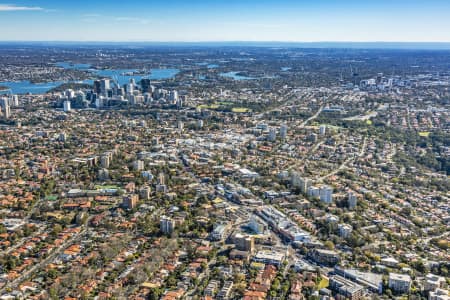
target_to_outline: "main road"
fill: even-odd
[[[363,141],[363,144],[360,150],[360,151],[356,157],[351,157],[345,160],[338,168],[323,176],[318,178],[317,181],[322,181],[327,178],[337,174],[338,173],[343,169],[346,168],[349,163],[355,161],[355,159],[363,156],[365,152],[367,145],[367,137],[365,137]]]
[[[323,104],[319,109],[314,115],[307,119],[303,122],[300,124],[300,128],[301,128],[305,127],[307,123],[317,118],[323,110],[324,106]]]

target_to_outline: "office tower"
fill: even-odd
[[[357,205],[357,199],[356,195],[353,192],[349,192],[348,195],[348,206],[350,209],[354,209]]]
[[[151,93],[146,92],[146,93],[143,94],[144,98],[144,103],[148,104],[148,103],[152,102],[153,99]]]
[[[75,91],[71,89],[67,89],[64,93],[64,94],[69,100],[75,97]]]
[[[140,83],[142,90],[143,93],[151,93],[151,83],[150,79],[144,79],[146,78],[142,79],[141,79]]]
[[[138,160],[136,161],[134,161],[133,164],[133,169],[136,171],[142,171],[144,168],[144,161]]]
[[[134,96],[134,104],[136,105],[143,104],[144,102],[144,96],[140,95],[136,95],[138,96]]]
[[[393,78],[389,78],[388,82],[388,86],[391,87],[393,86],[394,79]]]
[[[251,253],[254,251],[255,245],[254,241],[254,237],[240,234],[236,234],[234,237],[234,244],[236,245],[236,249],[240,250],[241,251],[247,251]]]
[[[59,134],[59,136],[58,140],[62,142],[66,142],[67,138],[67,134],[64,132],[63,132]]]
[[[319,131],[320,135],[325,135],[326,133],[326,126],[325,125],[321,125]]]
[[[160,230],[165,234],[170,234],[174,231],[175,227],[175,221],[171,218],[164,216],[162,216],[160,220]]]
[[[11,115],[9,102],[7,98],[0,98],[0,105],[3,116],[8,119]]]
[[[116,152],[115,148],[114,150],[108,151],[104,153],[103,154],[102,156],[106,157],[109,161],[110,164],[113,158],[114,154],[116,154],[115,150]]]
[[[155,99],[160,100],[158,99],[164,98],[165,98],[165,97],[167,93],[167,91],[159,88],[160,89],[156,89],[153,94]]]
[[[180,109],[183,107],[183,102],[184,104],[183,98],[185,97],[180,97],[176,102],[177,108]]]
[[[156,192],[166,193],[168,191],[167,187],[165,183],[165,177],[164,173],[159,173],[158,178],[158,184],[156,186]]]
[[[165,183],[165,177],[164,173],[160,172],[162,173],[159,173],[158,178],[158,184],[160,185],[164,185]]]
[[[150,199],[151,189],[149,186],[144,186],[146,187],[142,187],[139,192],[139,195],[142,200],[148,200]]]
[[[18,95],[12,95],[10,103],[10,106],[14,107],[18,107],[19,105],[19,99]]]
[[[331,187],[326,185],[325,185],[321,187],[320,186],[319,195],[321,201],[326,203],[329,204],[332,202],[332,197],[333,191]]]
[[[291,183],[293,187],[298,188],[302,191],[300,192],[306,193],[311,185],[311,180],[307,178],[301,178],[298,172],[292,172]]]
[[[310,186],[307,191],[307,194],[308,196],[316,198],[320,196],[320,189],[316,187],[312,186]]]
[[[101,94],[102,89],[102,85],[100,80],[95,80],[93,85],[94,87],[93,89],[94,93],[99,94],[97,95]]]
[[[254,216],[253,215],[250,219],[249,223],[247,225],[253,232],[257,234],[261,234],[265,231],[267,230],[266,226],[261,222]]]
[[[313,133],[312,133],[308,135],[307,139],[312,142],[315,143],[317,140],[317,134]]]
[[[11,112],[9,104],[8,106],[7,104],[4,108],[4,117],[7,119],[11,117]]]
[[[134,84],[132,83],[130,83],[126,85],[126,90],[127,94],[133,94],[134,90]]]
[[[179,98],[178,95],[178,91],[174,90],[173,92],[172,90],[169,94],[169,101],[173,102],[171,103],[175,103],[177,102]]]
[[[99,180],[104,181],[109,180],[109,171],[107,169],[103,168],[98,171],[98,176]]]
[[[103,168],[109,168],[110,164],[110,157],[105,155],[102,155],[100,159],[100,163]]]
[[[268,138],[268,140],[273,142],[274,141],[276,140],[276,132],[275,128],[270,128]]]
[[[129,102],[130,105],[134,105],[136,104],[136,100],[135,97],[137,96],[132,95],[128,95],[127,98]]]
[[[133,209],[137,206],[138,200],[138,195],[132,194],[134,195],[127,195],[123,197],[122,206],[127,209]]]
[[[376,79],[376,81],[377,85],[381,83],[383,78],[383,73],[378,73]]]
[[[101,94],[102,94],[106,95],[108,90],[110,89],[110,80],[108,79],[102,79],[101,81],[101,85],[100,90]]]
[[[116,91],[117,96],[123,96],[125,95],[125,91],[124,88],[118,87]]]
[[[304,193],[306,193],[308,189],[311,185],[311,180],[307,178],[300,178],[299,182],[300,186],[299,184],[300,190]]]
[[[178,121],[177,126],[177,128],[181,131],[185,130],[184,129],[184,123],[182,121]]]
[[[96,100],[98,95],[92,91],[90,91],[89,93],[88,91],[87,98],[90,102],[94,102],[94,104]]]
[[[65,100],[63,104],[64,113],[65,112],[70,112],[71,110],[71,102],[69,100]]]
[[[301,183],[300,182],[301,178],[299,173],[294,171],[291,174],[291,185],[296,188],[299,187],[300,187]]]
[[[96,108],[98,108],[98,109],[103,107],[104,105],[104,98],[100,96],[96,98],[95,103]]]
[[[280,135],[281,139],[284,139],[282,140],[286,139],[287,133],[288,128],[286,124],[282,124],[280,128]]]

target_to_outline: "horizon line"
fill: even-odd
[[[258,41],[232,40],[228,41],[224,40],[204,41],[162,41],[140,40],[131,40],[127,41],[123,40],[111,40],[97,41],[87,40],[83,41],[69,40],[0,40],[0,45],[25,45],[29,44],[60,45],[118,45],[122,46],[131,45],[140,45],[144,46],[148,45],[171,46],[235,46],[272,47],[281,47],[318,48],[327,49],[325,48],[348,49],[373,49],[380,50],[384,49],[401,50],[450,50],[450,41],[446,42],[440,41],[433,42],[399,41]]]
[[[227,43],[243,42],[248,43],[417,43],[421,44],[440,43],[438,44],[446,43],[450,44],[450,40],[448,41],[386,41],[382,40],[368,41],[361,41],[347,40],[343,41],[337,40],[328,40],[306,41],[282,40],[194,40],[190,41],[184,40],[139,40],[140,39],[132,40],[97,40],[99,41],[91,40],[1,40],[0,38],[0,42],[94,42],[118,42],[122,43],[131,42],[161,43]]]

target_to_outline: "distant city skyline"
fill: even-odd
[[[442,0],[419,1],[415,0],[380,1],[332,0],[304,1],[300,0],[218,0],[214,1],[198,0],[188,1],[184,0],[126,1],[110,0],[107,6],[104,1],[93,0],[87,1],[24,0],[0,3],[0,27],[7,30],[0,30],[0,41],[112,41],[135,42],[143,41],[172,42],[256,41],[319,42],[450,42],[450,2]]]

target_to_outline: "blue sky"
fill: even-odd
[[[329,41],[450,42],[450,0],[295,0],[130,0],[126,1],[112,0],[107,1],[89,0],[0,0],[0,40],[5,41],[19,40],[40,41],[301,41],[306,42]]]

